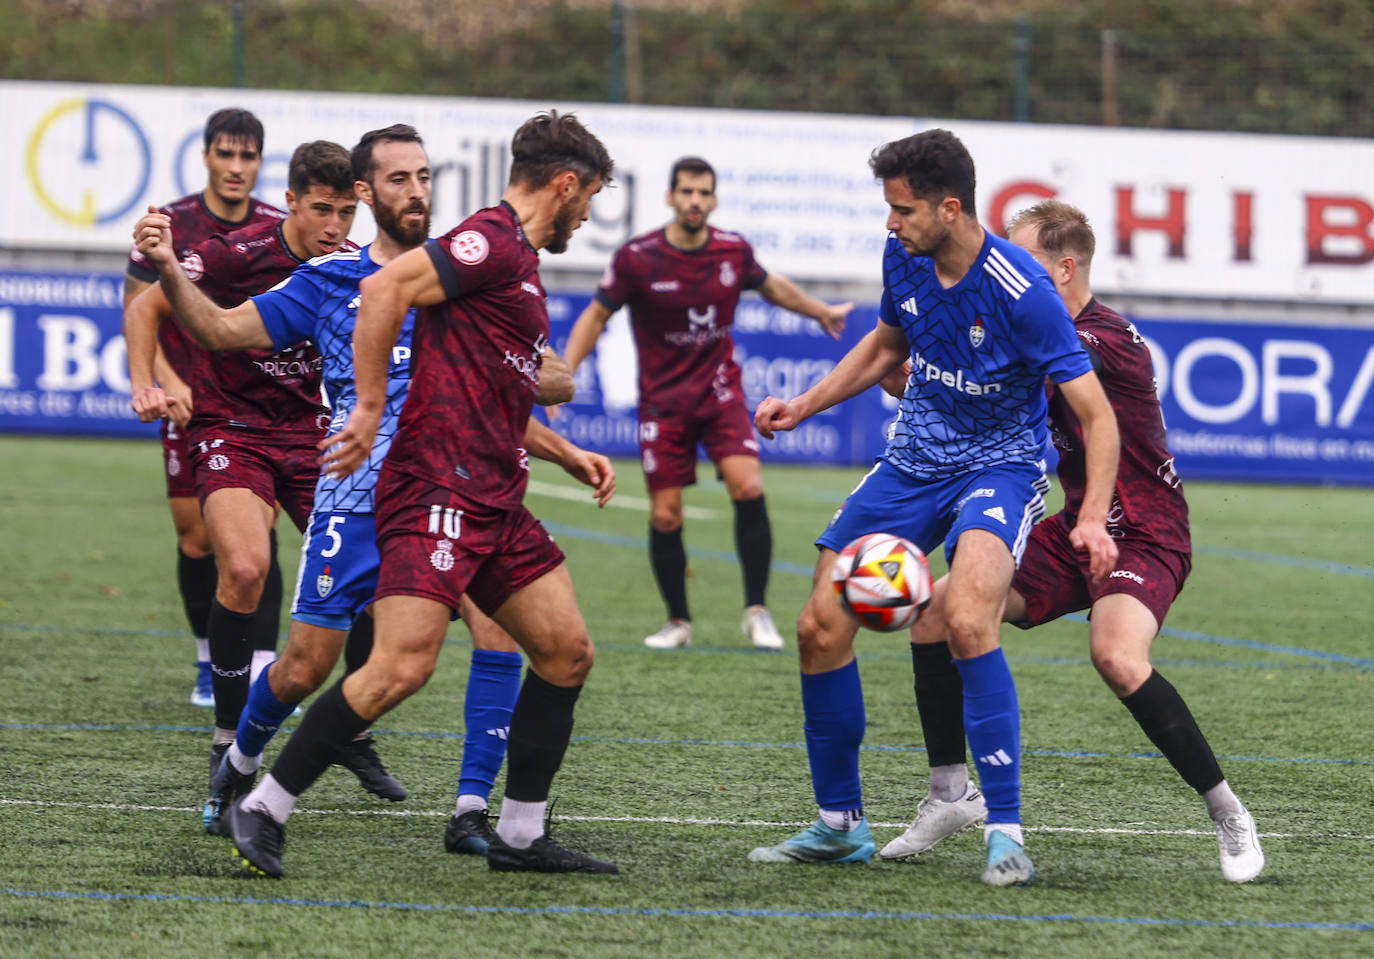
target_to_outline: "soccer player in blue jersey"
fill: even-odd
[[[976,219],[974,163],[962,143],[946,130],[931,130],[886,144],[869,158],[889,208],[879,323],[818,384],[788,402],[769,396],[756,410],[755,424],[767,439],[872,386],[908,360],[913,365],[886,450],[821,534],[813,590],[798,622],[805,735],[819,819],[796,837],[751,851],[749,859],[762,862],[868,862],[876,847],[864,816],[858,757],[866,722],[861,684],[852,646],[858,625],[841,610],[829,580],[837,553],[858,536],[879,530],[904,536],[928,552],[943,542],[950,567],[945,609],[949,645],[962,680],[965,728],[987,802],[985,883],[998,886],[1029,883],[1035,870],[1024,848],[1020,811],[1020,731],[1016,689],[998,640],[1002,605],[1031,527],[1042,516],[1047,441],[1045,377],[1052,379],[1083,425],[1087,465],[1086,496],[1070,540],[1088,554],[1094,578],[1108,574],[1118,553],[1105,525],[1116,473],[1119,441],[1113,414],[1060,297],[1041,266],[1026,251],[985,231]]]
[[[358,197],[372,208],[378,227],[377,239],[361,250],[336,252],[305,264],[278,286],[232,310],[222,310],[190,289],[169,289],[182,323],[205,345],[215,349],[241,349],[312,339],[324,357],[324,378],[336,429],[345,421],[354,404],[352,333],[359,303],[359,283],[389,261],[428,240],[432,189],[428,159],[415,129],[399,124],[365,134],[351,155]],[[337,661],[349,624],[370,625],[370,616],[360,615],[372,602],[379,564],[374,528],[373,489],[409,388],[411,316],[391,354],[385,414],[366,467],[343,479],[320,475],[304,543],[289,637],[281,659],[263,672],[253,686],[233,742],[211,788],[221,805],[248,791],[260,765],[263,748],[295,705],[324,683]],[[465,711],[467,730],[458,806],[444,838],[450,851],[486,854],[488,794],[505,756],[505,738],[489,732],[506,728],[520,686],[522,661],[513,639],[468,602],[462,610],[475,639]],[[550,403],[571,398],[571,377],[556,359],[547,363],[543,382]],[[390,790],[371,790],[396,801],[407,794],[376,760],[377,773],[391,780]],[[350,645],[348,667],[355,670],[367,659]],[[594,457],[612,484],[613,473],[604,457]],[[164,224],[150,215],[147,225],[150,235]]]

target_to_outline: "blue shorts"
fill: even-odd
[[[292,606],[292,618],[308,624],[347,631],[355,619],[374,599],[380,566],[380,558],[375,535],[375,516],[367,513],[313,512],[305,534],[296,588]]]
[[[838,552],[861,535],[880,531],[905,537],[928,554],[943,540],[947,562],[952,556],[960,534],[978,528],[995,534],[1005,542],[1018,566],[1031,530],[1045,512],[1043,496],[1050,486],[1042,464],[1006,465],[983,469],[944,479],[928,481],[914,479],[882,459],[851,492],[815,544]]]

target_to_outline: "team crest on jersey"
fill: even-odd
[[[331,567],[327,564],[322,573],[317,577],[316,584],[317,593],[322,598],[326,597],[332,589],[335,581],[330,573]]]
[[[200,280],[204,274],[203,262],[198,253],[190,253],[181,261],[181,265],[190,280],[194,282]]]
[[[490,250],[487,238],[478,231],[469,230],[461,233],[454,237],[450,245],[453,257],[463,264],[471,266],[479,264],[487,258]]]
[[[728,260],[721,263],[719,273],[719,281],[721,285],[727,288],[733,287],[737,281],[737,275],[731,263]]]
[[[981,317],[976,317],[974,323],[969,329],[969,338],[972,345],[975,349],[981,346],[986,337],[986,331]]]
[[[217,453],[210,456],[207,462],[207,467],[212,470],[219,471],[225,470],[229,467],[230,463],[229,459],[226,455]]]
[[[452,550],[452,542],[447,539],[443,539],[438,542],[436,550],[431,553],[430,560],[433,567],[440,572],[447,572],[453,569],[455,560]]]

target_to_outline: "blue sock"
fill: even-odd
[[[458,795],[475,795],[488,798],[505,757],[511,716],[520,691],[522,671],[522,656],[516,652],[475,649],[472,654],[464,704],[465,736],[458,791]]]
[[[801,675],[802,698],[805,720],[804,728],[815,798],[820,809],[849,810],[862,808],[862,792],[859,774],[859,750],[867,727],[862,689],[856,660],[847,665],[826,673]]]
[[[975,761],[988,810],[987,823],[1020,823],[1020,749],[1019,706],[1014,682],[1001,647],[967,660],[954,660],[963,681],[963,706],[966,737]]]
[[[236,732],[235,740],[241,753],[246,756],[256,756],[261,754],[266,745],[275,734],[284,720],[290,716],[296,707],[295,703],[283,703],[273,694],[267,677],[274,664],[264,668],[249,690],[248,700],[240,719]]]

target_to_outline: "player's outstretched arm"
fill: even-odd
[[[598,506],[604,507],[615,492],[615,474],[612,464],[605,456],[582,449],[532,417],[527,424],[524,440],[527,452],[539,458],[556,463],[572,476],[591,488]]]
[[[1085,494],[1075,527],[1070,533],[1071,542],[1076,548],[1088,551],[1092,578],[1098,582],[1111,572],[1117,560],[1118,550],[1115,542],[1107,532],[1106,522],[1114,495],[1120,449],[1120,439],[1114,414],[1095,372],[1056,385],[1079,420],[1084,437],[1086,468]]]
[[[542,355],[538,390],[534,399],[539,405],[551,406],[572,401],[574,394],[574,378],[568,365],[551,347],[546,345]]]
[[[787,402],[767,396],[755,412],[755,426],[765,438],[772,439],[775,431],[793,429],[806,419],[860,393],[878,382],[908,358],[909,348],[902,329],[879,321],[874,329],[864,336],[825,377],[805,392]]]
[[[202,293],[185,273],[176,257],[169,217],[150,207],[149,212],[135,225],[134,238],[138,249],[158,272],[163,292],[180,324],[201,345],[214,350],[257,348],[272,348],[273,344],[262,322],[256,306],[249,300],[231,310],[221,308]]]
[[[612,312],[594,298],[576,320],[570,333],[565,350],[565,361],[571,374],[575,373],[579,366],[591,352],[604,330]]]
[[[838,339],[845,327],[848,316],[854,306],[853,302],[832,305],[806,293],[787,277],[771,272],[759,289],[759,293],[772,303],[785,309],[816,319],[832,338]]]
[[[413,306],[429,306],[442,302],[446,297],[442,283],[425,247],[419,247],[403,254],[363,280],[358,288],[361,298],[353,335],[354,370],[356,389],[356,405],[341,431],[324,438],[317,446],[324,451],[321,469],[331,477],[340,478],[353,474],[368,459],[385,406],[390,355],[404,323],[407,310]]]
[[[123,328],[126,346],[126,357],[132,392],[131,406],[142,422],[151,422],[168,415],[168,401],[163,391],[158,385],[155,368],[158,351],[157,336],[158,325],[163,319],[171,316],[171,307],[163,293],[160,284],[152,284],[144,289],[128,303],[124,311]]]

